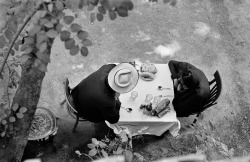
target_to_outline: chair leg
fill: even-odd
[[[75,124],[72,132],[75,133],[76,132],[76,128],[78,124],[79,120],[79,115],[77,113],[77,116]]]

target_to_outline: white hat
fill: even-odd
[[[132,90],[137,84],[139,77],[139,75],[135,67],[128,63],[121,63],[116,66],[109,72],[108,77],[108,83],[111,88],[115,91],[121,93],[126,93]]]

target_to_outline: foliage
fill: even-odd
[[[120,155],[124,155],[126,160],[127,159],[132,159],[132,151],[131,137],[130,137],[125,133],[127,132],[122,131],[120,134],[111,139],[106,136],[105,137],[105,138],[99,141],[97,139],[93,138],[92,137],[91,143],[87,145],[89,149],[91,149],[88,154],[91,157],[96,159],[106,157],[115,155],[116,156]],[[131,160],[127,160],[129,161]]]
[[[16,130],[17,131],[20,129],[13,124],[18,120],[22,119],[23,118],[25,113],[26,113],[27,109],[26,107],[22,107],[16,103],[14,103],[11,109],[6,109],[4,110],[6,115],[8,117],[0,121],[0,136],[3,137],[7,136],[8,138],[11,135],[16,134]]]

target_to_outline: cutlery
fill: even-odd
[[[128,112],[130,112],[134,109],[130,108],[120,107],[126,110]]]
[[[158,90],[169,89],[167,90],[172,90],[172,88],[165,88],[161,86],[158,86]]]

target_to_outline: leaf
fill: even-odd
[[[9,118],[9,122],[13,122],[12,123],[16,121],[16,118],[12,116],[10,117]]]
[[[5,109],[4,111],[7,116],[11,114],[11,110],[9,109]]]
[[[63,19],[65,23],[69,25],[70,24],[73,22],[74,18],[73,16],[64,16],[64,18]]]
[[[97,150],[95,148],[91,150],[90,150],[88,154],[90,155],[88,156],[92,156],[92,157],[96,155],[97,154]]]
[[[49,38],[55,38],[58,34],[58,32],[56,30],[52,29],[51,29],[46,33]]]
[[[34,43],[35,41],[33,37],[29,36],[30,37],[26,37],[24,42],[26,42],[24,43],[29,45]]]
[[[231,148],[228,153],[229,153],[230,157],[233,157],[234,155],[234,150],[235,149]]]
[[[39,52],[42,53],[47,49],[47,43],[46,42],[42,42],[39,47]]]
[[[168,3],[172,0],[163,0],[164,3]]]
[[[133,155],[131,151],[129,150],[125,150],[124,152],[123,150],[123,154],[125,158],[125,160],[127,162],[132,162]]]
[[[25,107],[21,107],[19,110],[20,113],[25,113],[27,110],[27,108]]]
[[[45,63],[46,64],[50,62],[50,58],[49,54],[45,53],[36,52],[36,55],[39,60],[43,62],[41,63]],[[38,64],[40,63],[38,62],[37,62]]]
[[[52,1],[50,0],[43,0],[43,1],[48,3]]]
[[[54,25],[55,24],[59,21],[55,18],[52,18],[51,21]]]
[[[29,59],[33,57],[29,54],[23,54],[21,57],[21,64],[23,64]]]
[[[44,63],[43,64],[41,60],[37,59],[35,59],[34,63],[34,67],[36,67],[41,71],[46,72],[47,71],[47,67]]]
[[[90,16],[90,22],[93,24],[95,20],[96,16],[96,14],[95,13],[91,13]]]
[[[88,36],[89,35],[88,32],[81,30],[77,33],[77,37],[81,40],[85,40]]]
[[[99,145],[99,141],[95,138],[92,138],[91,140],[93,144],[98,145]]]
[[[99,0],[88,0],[89,3],[94,5],[95,6],[98,4]]]
[[[5,36],[9,42],[12,40],[14,35],[11,30],[7,29],[6,28],[5,33],[4,31]]]
[[[87,9],[88,11],[92,11],[94,8],[96,6],[91,3],[89,3]]]
[[[110,12],[109,10],[109,17],[111,20],[115,20],[117,16],[115,11],[111,10]]]
[[[101,141],[99,141],[99,145],[102,149],[103,148],[107,147],[107,145]]]
[[[53,10],[53,4],[51,2],[48,6],[49,13],[50,12],[54,11]]]
[[[71,31],[74,32],[79,32],[82,28],[82,26],[78,24],[74,23],[70,26]]]
[[[4,137],[6,133],[5,132],[5,131],[1,133],[1,137]]]
[[[103,15],[99,13],[97,13],[96,16],[98,21],[102,21],[103,19]]]
[[[63,30],[60,34],[60,39],[63,41],[65,41],[69,39],[70,37],[70,32],[65,30],[64,32]]]
[[[125,131],[122,131],[119,135],[121,138],[122,142],[127,142],[128,140],[128,139],[127,135]]]
[[[228,152],[228,146],[221,142],[222,149],[226,152]]]
[[[23,44],[20,49],[20,51],[25,51],[29,46],[30,45],[24,44]]]
[[[96,147],[95,146],[94,144],[88,144],[88,146],[87,144],[88,148],[92,149]]]
[[[85,47],[81,47],[81,55],[83,56],[87,56],[89,52],[87,48]]]
[[[12,49],[11,49],[10,53],[13,57],[15,55],[15,51]]]
[[[106,11],[104,7],[103,6],[99,6],[98,8],[98,12],[104,15],[105,13],[106,15]]]
[[[116,152],[117,155],[121,155],[123,153],[124,149],[122,147],[118,147],[117,151]]]
[[[18,21],[14,20],[8,24],[8,28],[14,33],[16,32],[18,28],[17,22]]]
[[[56,28],[57,32],[61,32],[63,26],[61,25],[63,24],[58,23],[60,24],[57,24]]]
[[[127,17],[128,15],[128,10],[124,9],[126,8],[120,7],[118,8],[117,9],[117,14],[121,17]]]
[[[82,44],[85,48],[87,46],[91,46],[92,45],[92,41],[88,39],[86,39],[82,41]]]
[[[38,36],[37,37],[36,46],[39,47],[39,46],[42,42],[46,42],[48,38],[47,34],[45,33],[40,33],[36,35]]]
[[[41,30],[41,26],[39,25],[34,25],[34,27],[29,31],[29,35],[32,36],[33,36]]]
[[[55,4],[56,8],[61,11],[64,9],[63,3],[59,0],[57,0]]]
[[[12,107],[12,109],[14,112],[18,110],[17,109],[19,108],[19,106],[16,102]]]
[[[45,23],[44,26],[48,28],[53,28],[54,26],[54,24],[53,23],[49,21],[50,22]]]
[[[39,24],[42,25],[43,25],[48,22],[49,22],[49,20],[44,18],[43,18],[39,20]]]
[[[103,156],[104,157],[108,157],[108,153],[102,149],[101,152]]]
[[[28,46],[24,52],[23,54],[28,54],[32,52],[33,48],[29,46]]]
[[[6,120],[2,120],[2,124],[5,125],[7,124],[7,121]]]
[[[72,38],[71,38],[65,41],[65,48],[67,49],[71,49],[74,45],[75,47],[75,40]]]
[[[25,116],[21,113],[18,113],[16,114],[17,118],[21,119]]]
[[[174,7],[176,6],[177,2],[176,0],[172,0],[170,3],[171,6]]]
[[[74,56],[74,55],[78,54],[79,50],[79,46],[77,45],[75,46],[73,46],[70,50],[70,55]]]
[[[6,44],[7,43],[3,35],[0,35],[0,48],[3,48]]]

